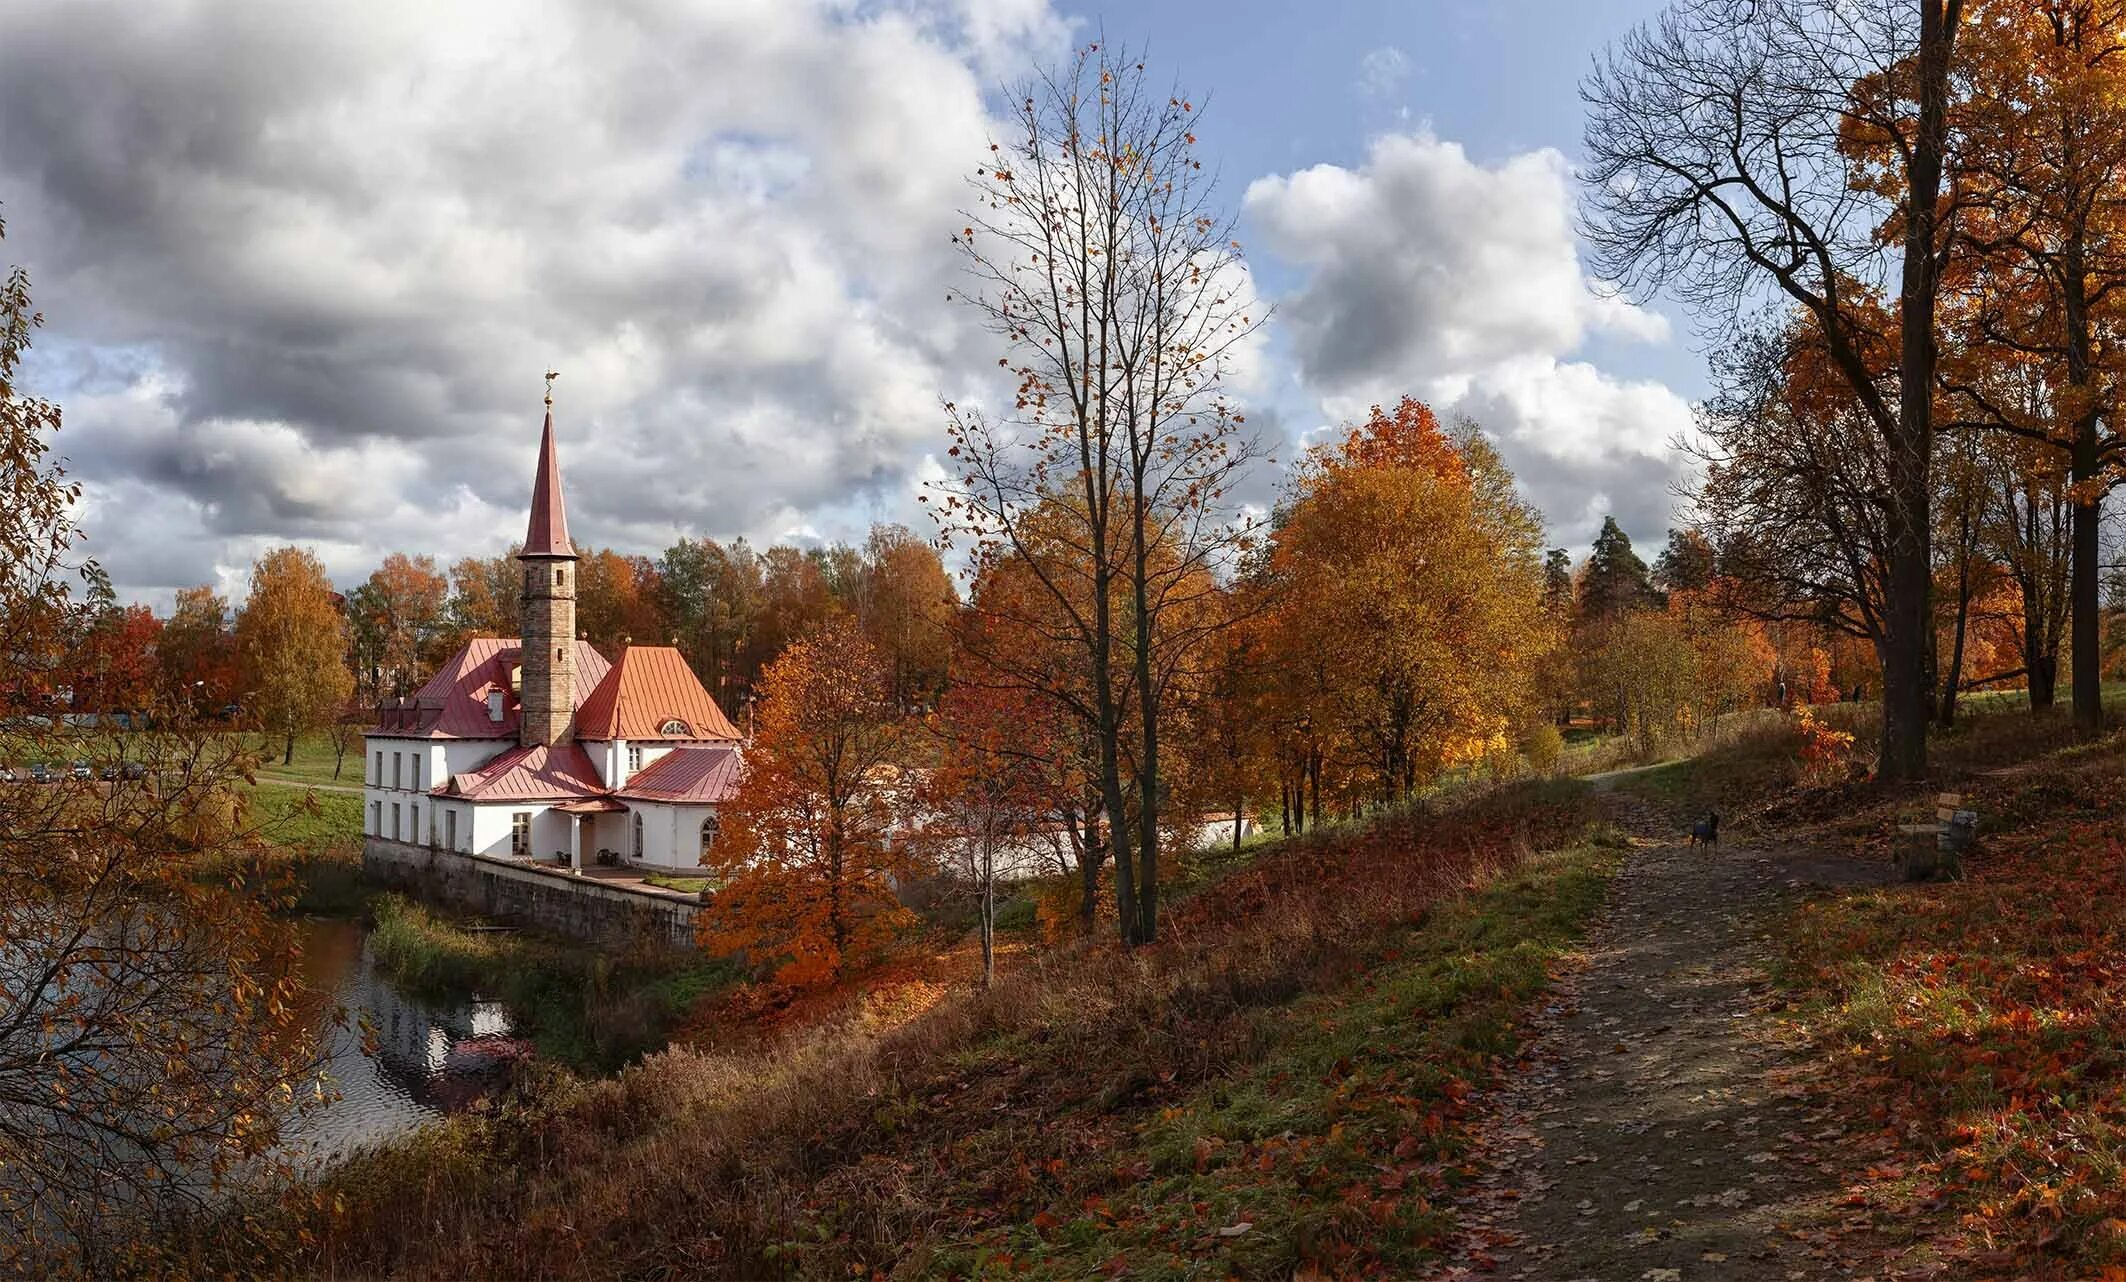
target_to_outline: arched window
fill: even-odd
[[[700,856],[705,860],[711,851],[719,830],[719,819],[712,814],[703,820],[700,830]]]
[[[644,856],[644,831],[642,815],[638,812],[633,816],[632,827],[632,843],[633,857],[640,861]]]
[[[663,722],[659,729],[659,734],[672,735],[686,735],[690,733],[690,727],[682,720],[674,718]]]

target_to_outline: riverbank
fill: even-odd
[[[1466,1145],[1464,1099],[1516,1044],[1515,1020],[1601,902],[1618,846],[1596,823],[1603,803],[1578,784],[1524,784],[1315,836],[1263,844],[1174,904],[1160,943],[1125,956],[1102,937],[1031,952],[988,993],[958,987],[895,1024],[859,1018],[786,1026],[775,1036],[714,1049],[674,1046],[608,1079],[546,1081],[353,1158],[295,1201],[271,1232],[294,1247],[297,1271],[367,1276],[611,1276],[681,1268],[697,1276],[848,1275],[852,1271],[1000,1269],[1007,1258],[1038,1273],[1076,1276],[1114,1253],[1257,1271],[1272,1257],[1356,1268],[1420,1259],[1451,1226],[1425,1210],[1389,1235],[1352,1211],[1345,1190],[1356,1180],[1384,1214],[1434,1198]]]
[[[372,899],[370,914],[374,924],[370,942],[381,972],[414,995],[472,991],[507,1005],[543,1060],[589,1075],[610,1072],[662,1047],[693,1006],[743,978],[738,965],[691,952],[649,947],[613,953],[533,932],[497,928],[431,908],[387,891]]]

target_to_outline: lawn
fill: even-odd
[[[283,742],[271,736],[248,734],[243,739],[260,755],[259,773],[264,776],[308,784],[359,788],[363,782],[363,746],[359,734],[352,738],[339,772],[335,778],[335,755],[328,735],[320,731],[298,736],[292,761],[282,765]]]

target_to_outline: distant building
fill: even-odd
[[[674,647],[626,645],[612,662],[575,633],[577,555],[569,539],[549,396],[522,553],[522,638],[475,638],[448,660],[414,695],[380,703],[375,726],[365,734],[364,829],[366,837],[443,851],[569,866],[578,871],[600,859],[657,871],[696,869],[716,838],[718,806],[736,789],[740,758],[739,734]]]

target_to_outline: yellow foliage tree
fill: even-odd
[[[1425,405],[1407,397],[1391,412],[1379,408],[1337,442],[1317,447],[1304,459],[1270,555],[1278,592],[1270,636],[1280,664],[1309,678],[1302,698],[1348,748],[1382,801],[1399,800],[1452,764],[1481,757],[1496,737],[1517,726],[1534,707],[1532,670],[1555,642],[1542,607],[1541,520],[1514,493],[1510,474],[1473,428],[1450,435]]]
[[[344,710],[354,685],[345,661],[348,630],[321,562],[308,550],[290,546],[266,553],[252,569],[250,592],[235,631],[245,685],[244,704],[263,729],[284,740],[284,761],[290,761],[298,734],[330,724]]]

